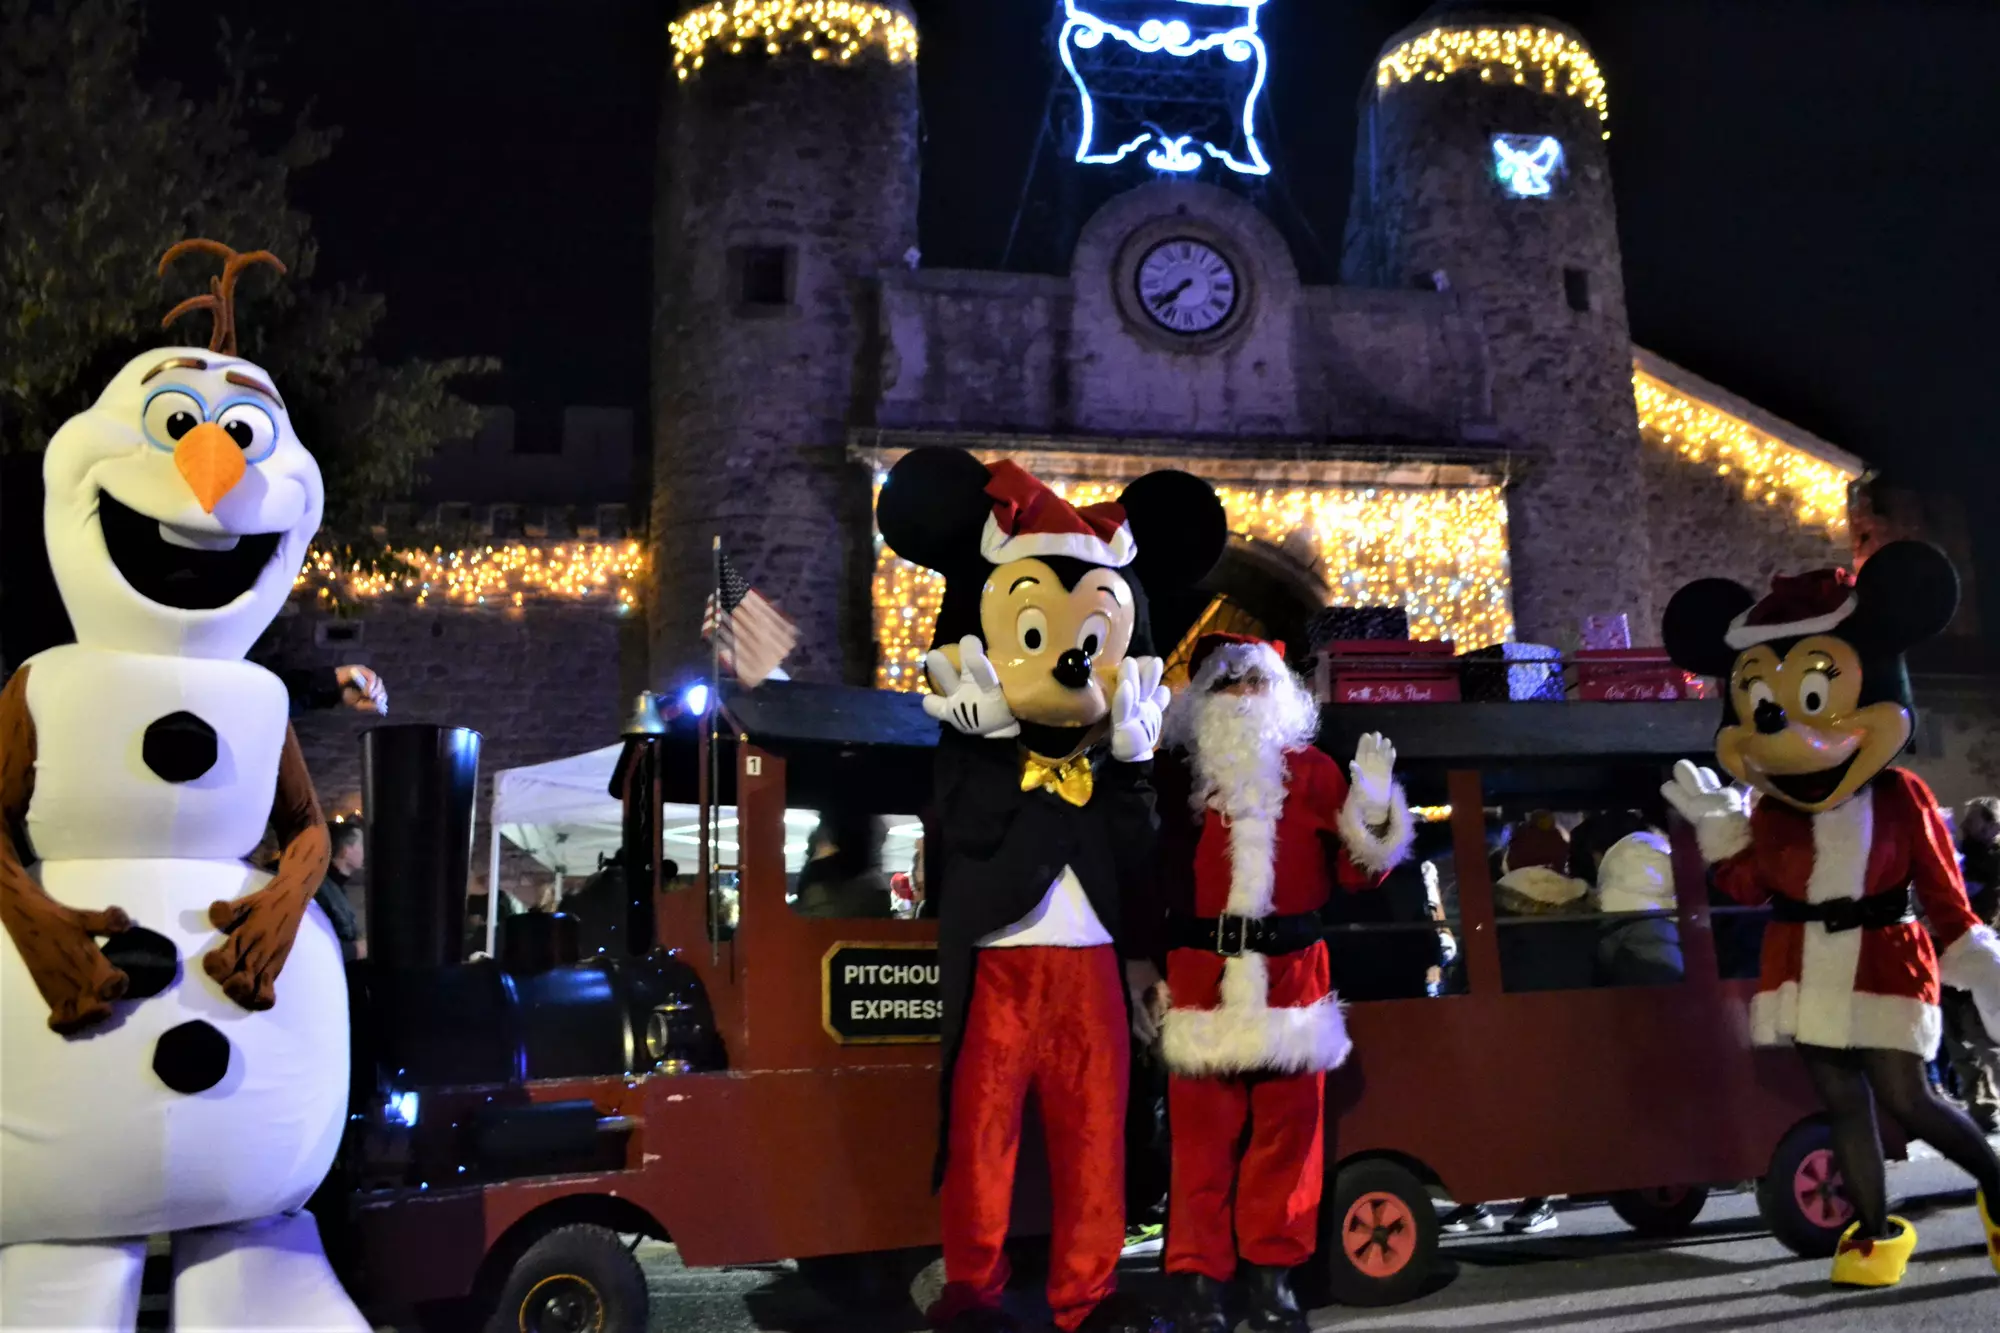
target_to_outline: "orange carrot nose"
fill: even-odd
[[[174,450],[175,463],[205,512],[212,513],[219,502],[244,476],[246,468],[241,449],[221,427],[213,423],[201,423],[179,439]]]

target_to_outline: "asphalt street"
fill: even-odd
[[[1905,1333],[1989,1333],[2000,1328],[2000,1281],[1986,1257],[1968,1180],[1956,1170],[1931,1158],[1893,1167],[1892,1187],[1920,1236],[1919,1250],[1903,1286],[1882,1292],[1836,1291],[1826,1282],[1827,1261],[1798,1259],[1761,1230],[1749,1193],[1714,1195],[1690,1235],[1673,1244],[1639,1240],[1602,1204],[1565,1208],[1558,1231],[1533,1237],[1485,1236],[1447,1239],[1437,1287],[1414,1303],[1386,1310],[1323,1309],[1314,1313],[1313,1328],[1395,1333],[1405,1330],[1479,1329],[1494,1333],[1573,1333],[1601,1329],[1731,1333],[1745,1329],[1809,1329],[1816,1333],[1890,1329]],[[903,1333],[921,1328],[913,1302],[903,1314],[843,1308],[814,1291],[791,1265],[721,1270],[687,1270],[668,1246],[647,1244],[640,1250],[652,1288],[654,1329],[676,1333]],[[1133,1287],[1157,1293],[1159,1278],[1150,1259],[1127,1260]],[[913,1294],[919,1299],[935,1289],[935,1267],[918,1278]]]

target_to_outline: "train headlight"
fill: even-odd
[[[648,1060],[659,1071],[669,1073],[689,1073],[694,1067],[692,1056],[698,1035],[693,1007],[686,1002],[670,1001],[656,1006],[647,1017],[645,1029],[645,1044]]]

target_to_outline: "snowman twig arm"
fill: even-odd
[[[330,840],[296,734],[288,725],[280,762],[271,819],[281,851],[277,872],[263,887],[236,901],[216,901],[209,910],[210,922],[226,936],[204,956],[204,969],[234,1001],[251,1010],[269,1009],[275,1002],[274,984],[287,959],[306,911],[324,878],[330,859]]]
[[[50,1009],[49,1026],[58,1033],[73,1033],[112,1016],[111,1003],[125,995],[129,978],[103,954],[94,937],[122,933],[132,925],[125,912],[115,907],[93,912],[72,909],[52,899],[26,870],[13,835],[24,826],[34,783],[37,739],[26,696],[29,667],[17,670],[0,695],[0,920]]]

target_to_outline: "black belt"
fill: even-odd
[[[1912,922],[1916,919],[1910,888],[1906,886],[1900,889],[1872,895],[1859,899],[1842,899],[1819,903],[1809,903],[1782,896],[1772,898],[1773,920],[1798,923],[1821,922],[1829,933],[1839,933],[1856,929],[1883,929]]]
[[[1323,938],[1323,925],[1315,913],[1249,918],[1227,915],[1215,917],[1170,916],[1168,923],[1169,947],[1205,950],[1227,958],[1247,953],[1278,956],[1304,951]]]

